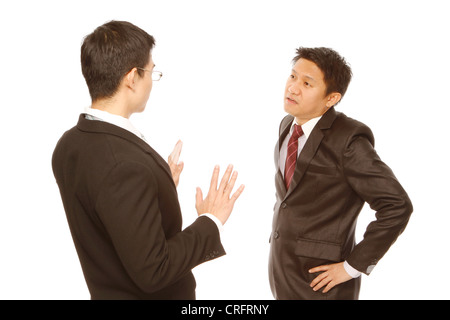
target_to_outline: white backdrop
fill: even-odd
[[[79,63],[80,47],[83,37],[111,19],[131,21],[153,35],[157,43],[153,53],[156,69],[164,73],[162,80],[154,85],[146,111],[132,116],[131,120],[165,159],[180,138],[184,143],[181,159],[186,163],[178,190],[185,226],[195,219],[195,187],[200,186],[206,193],[214,165],[234,164],[245,189],[225,227],[223,238],[227,256],[195,267],[198,299],[272,299],[267,276],[267,264],[273,205],[275,200],[273,152],[279,123],[283,116],[283,90],[297,46],[327,46],[335,49],[351,63],[354,77],[347,93],[336,109],[369,125],[376,136],[376,148],[381,157],[393,170],[412,199],[415,210],[406,230],[369,276],[363,276],[360,299],[448,299],[449,278],[443,275],[449,263],[448,161],[446,119],[449,115],[448,85],[449,64],[447,1],[282,1],[180,1],[2,1],[0,11],[1,48],[0,53],[1,156],[0,161],[0,299],[90,299],[72,241],[51,167],[51,157],[55,144],[64,131],[75,125],[79,114],[90,101]],[[358,240],[375,213],[365,206],[358,224]]]

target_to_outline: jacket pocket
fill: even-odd
[[[341,245],[336,243],[306,239],[302,238],[298,238],[296,241],[295,255],[299,256],[320,259],[328,260],[336,262],[340,262],[342,259],[341,249]]]

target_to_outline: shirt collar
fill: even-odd
[[[311,119],[302,125],[301,126],[302,129],[305,137],[308,138],[318,121],[320,120],[322,116],[321,116]],[[295,118],[291,125],[290,132],[292,135],[294,123],[298,125]]]
[[[134,134],[143,139],[144,138],[142,134],[133,126],[130,120],[121,116],[109,113],[109,112],[97,109],[94,109],[90,107],[86,107],[84,111],[85,111],[85,113],[101,120],[117,126],[122,128],[133,133]]]

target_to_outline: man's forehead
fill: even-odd
[[[323,73],[317,65],[313,62],[309,60],[300,58],[294,65],[292,69],[292,72],[296,74],[297,76],[304,77],[311,80],[316,81],[322,80],[323,78]]]
[[[313,81],[316,81],[314,77],[311,75],[307,73],[301,71],[297,72],[293,67],[292,72],[295,74],[300,77],[306,78]]]

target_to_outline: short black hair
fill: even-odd
[[[342,98],[347,90],[347,89],[352,77],[352,72],[351,68],[344,58],[340,56],[337,52],[332,49],[323,47],[312,48],[300,47],[296,50],[296,55],[293,60],[294,65],[301,58],[311,61],[317,65],[324,75],[324,81],[327,87],[326,95],[327,95],[333,92],[339,92]]]
[[[134,67],[143,68],[148,64],[155,41],[153,37],[143,30],[136,26],[126,21],[110,21],[97,28],[90,34],[85,37],[81,49],[81,62],[82,72],[87,84],[92,101],[113,96],[116,92],[124,76]],[[138,69],[139,76],[142,76],[142,71]]]

